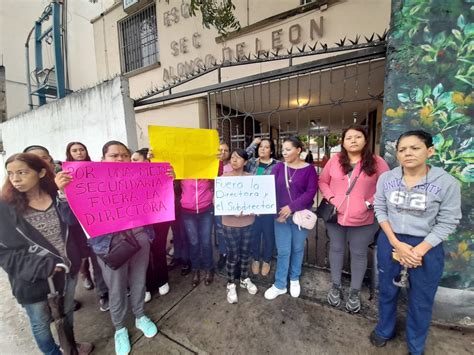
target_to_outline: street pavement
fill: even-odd
[[[177,270],[170,273],[170,293],[164,296],[155,295],[150,303],[146,304],[146,313],[159,327],[159,334],[150,340],[134,327],[134,320],[131,313],[127,322],[132,342],[132,354],[353,354],[407,354],[402,323],[398,336],[384,348],[376,349],[369,344],[368,335],[375,325],[373,311],[376,307],[374,300],[368,301],[364,294],[365,306],[362,315],[351,315],[340,309],[334,309],[324,304],[323,300],[329,281],[327,273],[305,268],[301,281],[303,286],[302,298],[295,299],[286,294],[273,301],[266,301],[262,295],[271,282],[262,278],[256,279],[260,291],[255,295],[249,295],[244,289],[238,288],[239,302],[231,306],[226,300],[226,280],[218,276],[212,285],[206,286],[202,283],[196,288],[191,288],[191,276],[182,277]],[[6,274],[1,270],[0,275],[0,354],[39,354],[31,334],[28,321],[21,307],[12,296]],[[113,329],[108,312],[100,312],[95,291],[85,291],[79,282],[75,297],[84,305],[75,314],[75,331],[77,340],[93,342],[96,348],[93,354],[114,354]],[[474,347],[474,334],[456,329],[432,326],[427,344],[426,354],[472,354]]]

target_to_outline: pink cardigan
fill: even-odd
[[[362,171],[356,183],[349,196],[344,200],[345,194],[354,178],[359,175],[361,168],[361,161],[356,165],[349,180],[348,175],[345,175],[339,163],[339,153],[328,161],[323,170],[319,178],[319,188],[325,198],[329,200],[329,198],[334,197],[330,202],[338,208],[338,224],[345,226],[360,226],[372,224],[374,221],[374,211],[367,208],[366,202],[373,204],[377,181],[380,175],[389,169],[387,164],[380,156],[375,156],[377,165],[375,174],[368,176]]]

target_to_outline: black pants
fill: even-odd
[[[171,224],[171,222],[165,222],[152,225],[156,236],[151,245],[150,252],[150,259],[147,271],[146,282],[146,287],[147,291],[152,292],[156,291],[160,287],[167,283],[169,279],[168,274],[166,254],[166,248],[168,232]]]

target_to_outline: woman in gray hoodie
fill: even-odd
[[[410,354],[423,354],[432,314],[432,308],[436,291],[444,268],[444,253],[442,243],[455,229],[461,218],[460,186],[456,179],[442,169],[428,165],[427,161],[435,152],[431,135],[423,131],[409,131],[400,136],[396,145],[399,166],[383,174],[378,181],[374,205],[376,216],[382,230],[378,238],[379,304],[379,322],[370,336],[370,340],[373,345],[380,347],[395,336],[395,331],[398,293],[400,289],[394,282],[402,271],[407,272],[409,286],[406,336]]]

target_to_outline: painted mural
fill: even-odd
[[[393,0],[391,32],[388,42],[387,73],[385,85],[385,95],[383,125],[384,157],[391,166],[396,165],[395,150],[395,141],[402,132],[412,129],[423,129],[431,132],[435,139],[436,154],[432,159],[431,164],[442,167],[458,179],[462,187],[462,207],[463,219],[455,234],[451,235],[445,245],[446,259],[445,272],[440,286],[461,289],[474,289],[474,234],[473,229],[474,209],[474,140],[473,136],[474,92],[473,84],[474,70],[474,0]]]

